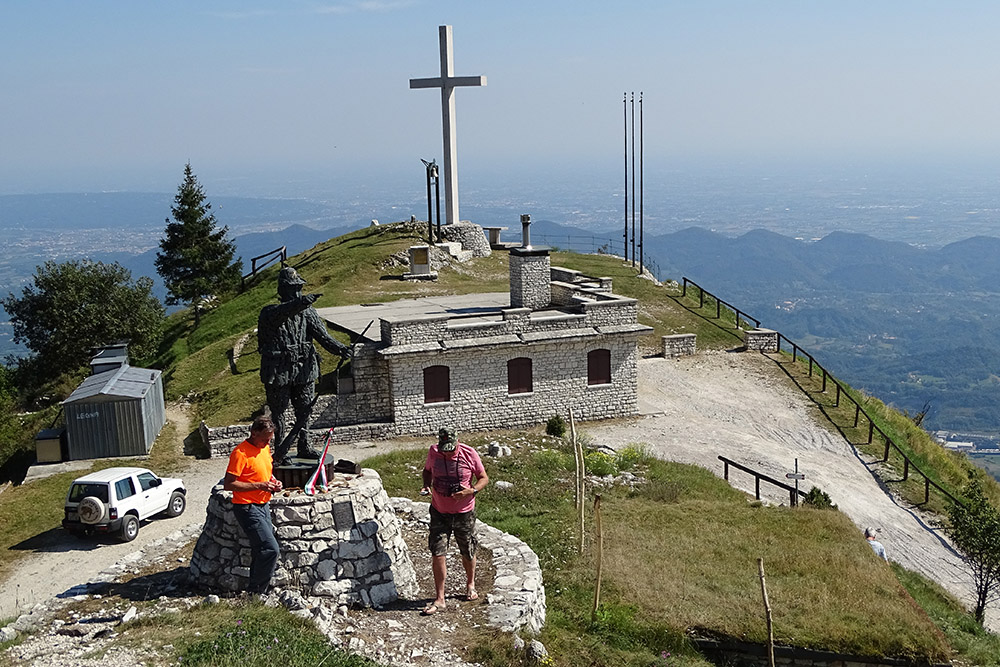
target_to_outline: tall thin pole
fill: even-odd
[[[434,173],[434,183],[435,187],[436,209],[437,238],[440,243],[442,239],[441,230],[441,208],[440,185],[440,177],[437,169],[435,166]]]
[[[635,187],[635,100],[633,91],[631,95],[631,151],[632,189],[632,266],[635,266]]]
[[[624,251],[624,257],[627,262],[628,259],[628,217],[629,209],[628,186],[629,182],[628,161],[628,124],[627,101],[627,93],[623,93],[624,140],[624,157],[625,161],[624,194],[625,208],[623,241]]]
[[[640,223],[639,242],[639,269],[640,275],[643,271],[643,263],[644,259],[643,250],[643,194],[643,116],[643,94],[640,90],[639,108],[640,110],[640,129],[639,133],[640,139],[640,159],[639,182],[640,210],[640,214],[639,219]]]
[[[430,164],[426,164],[427,198],[428,220],[428,243],[433,245],[434,241],[433,230],[433,226],[431,188],[432,168]]]

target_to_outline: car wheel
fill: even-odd
[[[100,523],[105,519],[106,511],[105,505],[99,498],[92,496],[87,496],[80,501],[77,510],[82,523],[91,525]]]
[[[169,517],[175,517],[180,515],[184,512],[186,505],[186,498],[185,494],[179,491],[174,491],[171,496],[166,513]]]
[[[139,522],[136,516],[129,514],[124,517],[120,533],[121,539],[125,542],[129,542],[135,539],[139,531]]]

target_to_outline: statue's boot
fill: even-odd
[[[307,459],[318,460],[322,453],[307,445],[299,445],[297,448],[296,457],[302,459]]]

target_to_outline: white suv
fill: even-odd
[[[88,474],[75,480],[72,484],[66,497],[63,527],[78,535],[97,533],[117,533],[122,540],[127,542],[133,540],[138,534],[140,521],[162,512],[171,517],[179,516],[186,508],[186,489],[181,479],[158,477],[148,469],[135,467],[114,467]]]

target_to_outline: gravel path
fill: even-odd
[[[707,352],[678,359],[648,358],[639,363],[640,418],[584,428],[599,443],[617,448],[643,442],[660,458],[702,466],[722,477],[723,467],[719,454],[779,480],[792,471],[797,457],[800,471],[806,475],[804,490],[818,485],[859,527],[859,542],[866,526],[876,527],[891,559],[932,579],[971,606],[974,588],[966,566],[928,516],[886,492],[869,470],[875,463],[867,461],[836,432],[828,429],[821,413],[766,356],[755,353]],[[730,468],[730,484],[753,495],[754,476]],[[771,502],[789,504],[788,492],[762,482],[761,497]],[[1000,614],[996,608],[987,610],[987,628],[1000,631]]]

